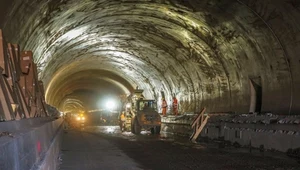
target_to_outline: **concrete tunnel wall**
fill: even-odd
[[[79,89],[99,90],[94,84],[108,82],[120,89],[125,94],[137,86],[145,90],[146,97],[160,99],[160,92],[164,91],[170,104],[171,96],[175,93],[180,102],[180,108],[181,112],[198,111],[203,107],[207,107],[207,111],[214,112],[232,111],[239,112],[248,112],[250,107],[250,81],[262,87],[262,102],[261,111],[268,111],[278,114],[300,114],[300,92],[298,88],[300,84],[300,30],[300,3],[296,0],[234,0],[230,1],[208,0],[156,0],[136,1],[120,0],[112,1],[108,0],[94,1],[58,0],[18,0],[10,1],[0,1],[2,27],[9,41],[19,43],[23,49],[34,51],[35,59],[39,66],[40,76],[43,80],[47,88],[47,102],[57,107],[61,107],[61,102],[69,101],[62,108],[75,109],[84,105],[83,98],[67,96]],[[84,83],[78,83],[86,77],[93,80]],[[87,71],[97,72],[100,74],[80,74]],[[107,77],[103,72],[110,72]]]

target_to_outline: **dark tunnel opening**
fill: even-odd
[[[39,77],[44,81],[46,92],[46,99],[48,103],[62,110],[73,108],[78,109],[95,109],[98,98],[103,98],[109,94],[116,96],[127,94],[137,87],[145,90],[145,97],[160,100],[164,91],[168,103],[171,103],[173,94],[179,99],[179,112],[198,112],[205,106],[209,112],[225,112],[229,111],[239,113],[258,112],[270,112],[278,114],[300,114],[300,93],[298,89],[300,82],[299,72],[300,30],[298,21],[300,17],[298,2],[290,0],[283,1],[275,0],[256,1],[252,0],[238,0],[222,2],[216,0],[194,1],[179,1],[175,0],[165,1],[105,1],[95,1],[55,0],[25,1],[0,1],[1,18],[0,22],[8,41],[19,43],[24,50],[34,50],[34,59],[38,64]],[[252,77],[260,77],[259,83]]]
[[[260,85],[256,83],[254,82],[256,81],[250,80],[251,92],[251,99],[250,108],[249,112],[252,113],[257,112],[255,113],[259,113],[261,112],[262,100],[262,89],[261,85]]]

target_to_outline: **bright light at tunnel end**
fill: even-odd
[[[115,109],[116,107],[116,102],[112,100],[108,100],[105,105],[106,109],[111,110]]]

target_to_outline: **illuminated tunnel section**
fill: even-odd
[[[87,111],[97,109],[103,109],[103,103],[106,102],[101,100],[108,100],[112,98],[116,99],[116,97],[125,94],[129,95],[133,88],[126,80],[119,76],[107,71],[103,70],[97,70],[90,67],[89,70],[80,70],[79,66],[75,66],[77,71],[78,72],[73,72],[67,69],[75,70],[71,65],[67,68],[55,75],[53,79],[49,85],[46,94],[48,102],[56,106],[61,110],[68,112],[74,112]]]
[[[263,1],[251,0],[235,0],[231,1],[207,0],[202,1],[198,0],[146,0],[142,1],[126,0],[89,0],[85,1],[69,0],[52,0],[28,1],[16,0],[6,4],[2,2],[2,6],[7,6],[7,16],[2,18],[4,31],[10,41],[19,42],[24,49],[32,49],[39,67],[40,77],[44,81],[47,91],[46,97],[48,103],[60,108],[66,102],[69,108],[85,105],[82,93],[99,92],[111,89],[117,94],[124,94],[137,87],[145,90],[145,97],[159,100],[163,90],[169,104],[174,93],[179,100],[181,112],[189,112],[198,111],[203,107],[212,112],[232,111],[237,112],[261,111],[282,114],[299,114],[300,108],[299,74],[300,29],[299,24],[300,17],[299,2],[294,0],[267,0]]]

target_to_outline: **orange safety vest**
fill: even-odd
[[[164,100],[163,99],[162,106],[164,108],[168,107],[167,106],[167,102]]]
[[[121,121],[125,121],[125,115],[123,114],[122,113],[120,117]]]
[[[175,97],[173,100],[173,108],[177,108],[178,106],[178,101]]]

